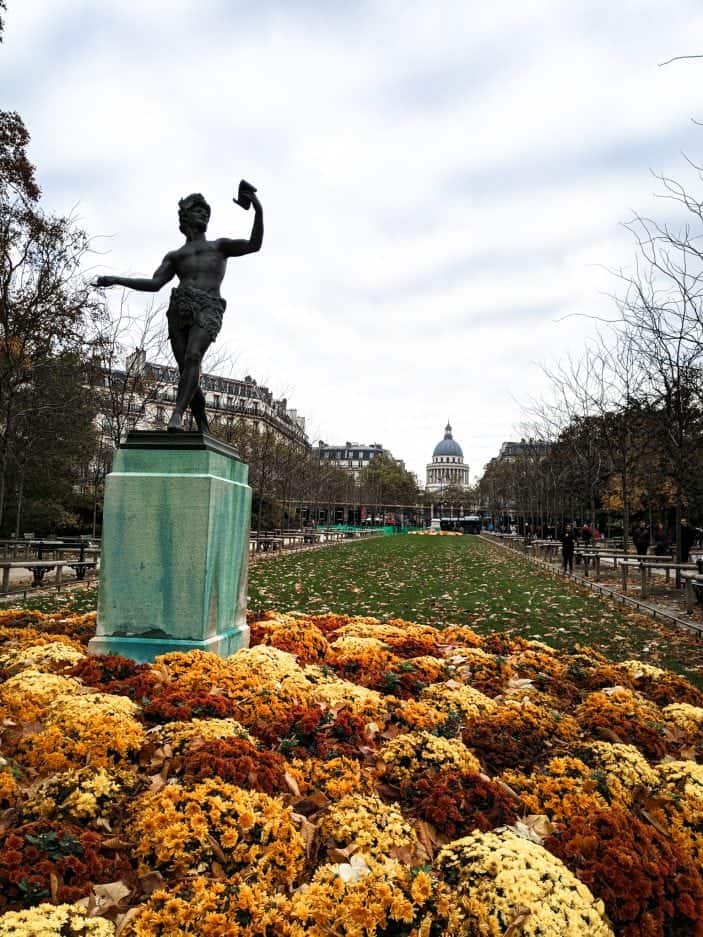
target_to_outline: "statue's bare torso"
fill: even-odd
[[[180,248],[167,254],[165,260],[172,268],[175,274],[183,285],[188,285],[216,296],[220,296],[220,288],[226,272],[227,258],[222,243],[225,239],[187,242]]]

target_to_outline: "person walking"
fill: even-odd
[[[641,556],[646,555],[650,544],[650,531],[644,520],[641,520],[633,535],[633,539],[636,549],[637,554]]]
[[[696,536],[694,528],[689,524],[686,518],[682,518],[680,526],[681,536],[681,563],[688,563],[690,550],[694,543]]]
[[[564,573],[566,573],[568,565],[569,573],[573,573],[573,561],[575,544],[575,540],[571,525],[567,524],[563,533],[560,539],[562,544],[561,550],[562,554],[562,564]]]
[[[656,556],[664,556],[669,554],[669,538],[663,525],[660,521],[656,526],[653,536],[654,546],[654,551]]]

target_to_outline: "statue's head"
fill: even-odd
[[[185,197],[179,201],[179,230],[187,237],[190,232],[206,232],[211,212],[210,206],[200,192]]]

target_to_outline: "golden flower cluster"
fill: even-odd
[[[5,648],[0,654],[0,668],[11,673],[29,668],[41,671],[57,672],[68,669],[76,664],[86,656],[84,651],[64,642],[55,640],[39,645],[34,645],[22,648]]]
[[[303,777],[303,791],[320,791],[332,801],[337,801],[351,794],[361,794],[366,795],[374,793],[374,776],[369,772],[364,770],[358,761],[343,756],[323,761],[319,758],[295,759],[291,764],[297,776]]]
[[[385,674],[395,670],[399,660],[384,642],[376,638],[370,637],[344,636],[331,643],[329,659],[330,664],[341,677],[348,678],[352,676],[354,680],[364,685],[375,687],[381,682]]]
[[[199,937],[272,937],[272,926],[283,921],[281,910],[283,896],[268,893],[261,883],[251,884],[242,876],[234,876],[225,880],[194,876],[178,883],[172,890],[159,888],[129,921],[122,933],[124,937],[173,937],[190,934]]]
[[[240,651],[227,661],[229,678],[228,695],[237,702],[239,710],[238,715],[241,722],[251,731],[264,722],[280,720],[293,706],[309,704],[311,696],[309,684],[301,667],[297,664],[293,655],[273,647],[258,646]]]
[[[685,842],[701,867],[703,867],[703,765],[690,761],[670,761],[655,766],[656,782],[650,791],[654,797],[653,810],[659,808],[665,822],[674,834]]]
[[[113,937],[116,927],[107,919],[100,917],[88,917],[84,909],[77,905],[62,904],[58,905],[44,903],[35,907],[18,911],[9,911],[0,916],[0,937]]]
[[[288,614],[280,614],[255,624],[256,634],[260,644],[273,646],[293,653],[299,663],[312,663],[325,661],[329,652],[329,644],[322,631],[307,617]]]
[[[408,699],[404,700],[396,700],[391,697],[386,697],[386,703],[388,718],[398,725],[410,731],[419,730],[427,730],[432,731],[445,723],[448,715],[453,715],[453,710],[449,707],[444,710],[423,700]]]
[[[480,772],[481,768],[480,763],[474,754],[459,740],[443,738],[424,731],[399,735],[385,744],[379,753],[380,766],[385,779],[401,788],[412,785],[414,778],[419,774],[429,770],[454,770],[468,772]]]
[[[528,773],[508,769],[501,774],[500,779],[519,795],[524,809],[531,814],[544,814],[553,819],[565,819],[598,809],[607,809],[612,797],[604,776],[596,773],[581,759],[570,756],[560,756],[551,759],[539,770]]]
[[[404,818],[398,805],[387,804],[374,794],[350,794],[333,803],[320,820],[319,828],[322,841],[337,850],[345,850],[349,854],[357,852],[381,860],[385,857],[400,855],[415,856],[419,848],[417,837],[412,827]]]
[[[615,733],[622,742],[634,745],[651,761],[658,761],[666,752],[666,743],[663,736],[665,721],[661,708],[656,704],[635,691],[624,687],[617,686],[590,693],[575,710],[575,715],[583,730],[597,736],[602,729]]]
[[[685,734],[690,744],[699,744],[703,735],[703,708],[682,702],[667,705],[663,707],[664,719],[675,726]]]
[[[33,796],[23,807],[23,813],[29,817],[41,817],[49,819],[79,819],[83,821],[100,820],[108,829],[110,815],[121,807],[126,799],[136,788],[138,780],[137,772],[130,768],[119,769],[91,766],[56,774],[41,782],[34,792]]]
[[[388,699],[378,692],[337,677],[332,672],[325,672],[320,668],[312,665],[305,668],[305,676],[309,683],[310,703],[333,710],[344,707],[350,709],[354,714],[373,719],[383,720],[387,717],[388,707]]]
[[[656,774],[636,747],[626,744],[597,741],[574,746],[574,754],[588,765],[593,771],[598,772],[601,785],[610,801],[617,801],[621,804],[628,806],[632,804],[634,795],[640,788],[649,789],[656,783]]]
[[[129,806],[127,826],[142,874],[155,870],[180,876],[206,873],[231,875],[246,871],[273,886],[290,887],[299,879],[305,863],[305,843],[295,824],[291,810],[279,799],[217,780],[209,779],[189,787],[171,783],[157,791],[144,793]]]
[[[228,718],[221,719],[213,718],[207,718],[199,719],[195,718],[190,721],[177,721],[154,727],[148,731],[146,737],[146,741],[170,746],[174,754],[180,754],[192,744],[202,744],[210,741],[237,738],[242,738],[254,744],[255,740],[245,728],[236,720]]]
[[[53,643],[60,643],[78,650],[82,649],[80,642],[66,633],[50,633],[45,630],[40,630],[30,627],[12,627],[12,622],[31,614],[36,617],[31,618],[40,626],[51,620],[48,616],[44,616],[39,613],[28,613],[12,610],[0,613],[0,643],[3,653],[13,650]]]
[[[573,875],[561,861],[541,846],[506,829],[499,832],[475,833],[447,845],[437,856],[436,867],[442,878],[456,889],[470,928],[467,932],[487,937],[511,931],[529,937],[613,937],[613,931],[606,916],[603,902],[595,899],[587,887]]]
[[[642,676],[650,677],[657,679],[664,675],[666,671],[659,667],[648,663],[632,659],[619,662],[618,666],[624,670],[632,679],[636,679]]]
[[[490,697],[468,685],[452,681],[441,683],[436,683],[424,688],[421,692],[420,697],[445,713],[458,712],[466,719],[480,716],[495,710],[497,705]]]
[[[470,932],[463,925],[463,916],[459,910],[453,892],[433,874],[423,870],[413,870],[394,860],[376,860],[369,856],[356,853],[348,863],[321,865],[309,882],[305,884],[286,901],[284,908],[286,924],[272,932],[283,937],[368,937],[383,934],[396,934],[411,937],[451,937],[468,936]]]
[[[11,764],[6,758],[0,756],[0,810],[15,806],[19,798],[20,792],[20,788]]]
[[[79,690],[79,683],[71,678],[30,668],[10,677],[0,685],[0,706],[8,717],[28,722],[41,718],[49,705],[58,697],[75,693]]]
[[[566,664],[557,656],[553,650],[540,642],[531,642],[530,647],[520,650],[510,658],[511,662],[520,676],[546,676],[552,678],[559,678],[563,676],[566,670]]]
[[[126,697],[100,693],[73,695],[66,693],[57,697],[47,706],[42,718],[43,726],[39,731],[24,738],[18,744],[16,757],[18,762],[42,775],[78,768],[89,764],[98,767],[119,764],[135,754],[143,743],[145,734],[142,724],[135,718],[140,708]]]

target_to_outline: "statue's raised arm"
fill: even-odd
[[[263,224],[263,210],[260,202],[256,194],[257,189],[243,179],[239,186],[238,197],[232,200],[246,210],[253,205],[255,215],[251,233],[249,240],[221,238],[217,243],[225,258],[240,256],[259,251],[262,245],[264,229]]]

